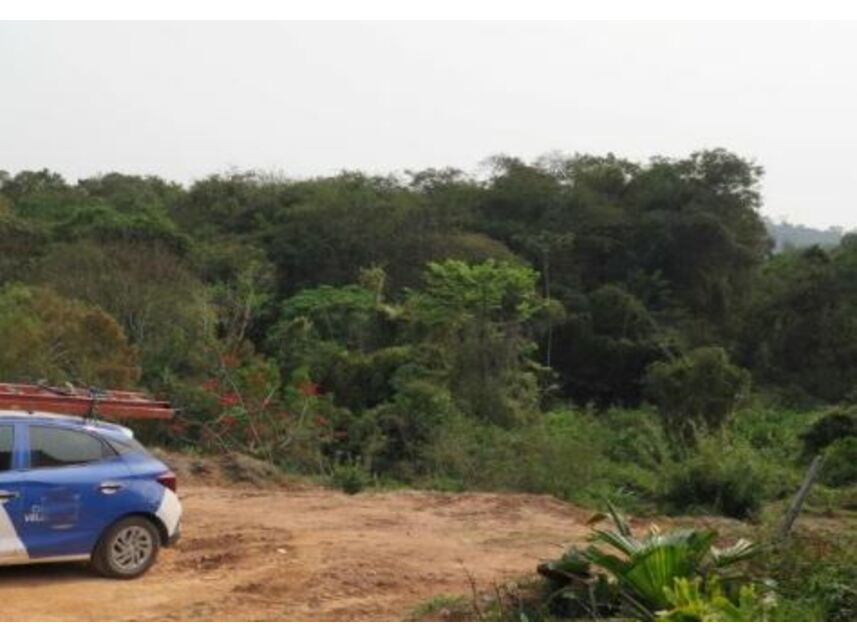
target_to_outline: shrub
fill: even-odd
[[[749,452],[740,448],[734,448],[727,452],[711,442],[702,446],[698,452],[686,460],[668,467],[661,491],[661,498],[669,512],[712,512],[740,519],[750,518],[758,512],[765,496],[765,480]]]
[[[693,350],[685,356],[668,362],[657,362],[648,369],[645,384],[648,395],[655,401],[661,414],[665,429],[676,452],[682,452],[695,445],[701,435],[722,431],[742,400],[749,392],[750,376],[747,371],[731,363],[725,350],[719,347],[707,347]]]
[[[587,502],[602,501],[604,493],[615,492],[623,486],[618,479],[631,480],[636,472],[633,466],[611,465],[600,449],[595,437],[603,427],[594,415],[587,412],[565,411],[548,414],[542,421],[514,430],[481,423],[462,415],[451,415],[448,422],[436,426],[422,452],[430,477],[460,480],[465,488],[499,489],[551,494],[562,499]]]
[[[780,601],[779,620],[851,622],[857,620],[857,538],[847,528],[829,532],[797,530],[790,538],[788,542],[778,547],[767,548],[753,564],[753,572],[772,579],[777,584]]]
[[[821,474],[822,481],[829,486],[840,487],[857,483],[857,437],[846,437],[836,441],[827,448]]]
[[[655,470],[670,459],[668,444],[656,415],[649,408],[632,410],[616,408],[612,408],[592,418],[596,425],[591,430],[596,434],[595,438],[602,446],[605,455],[612,461],[618,463],[629,463]]]
[[[426,379],[404,376],[396,378],[395,385],[397,391],[389,401],[363,413],[349,427],[346,446],[349,456],[360,458],[372,472],[384,475],[393,475],[403,480],[408,480],[430,468],[424,450],[438,427],[457,426],[461,418],[448,390]]]
[[[827,413],[814,422],[806,432],[801,436],[806,456],[812,456],[819,453],[836,441],[848,437],[857,437],[857,414],[853,408],[844,409],[838,408]]]
[[[349,463],[347,464],[339,464],[334,466],[330,475],[331,484],[347,494],[352,495],[359,493],[372,483],[372,478],[369,472],[362,466],[356,463]]]
[[[421,486],[437,488],[437,479],[449,488],[458,490],[467,488],[500,489],[550,494],[562,499],[589,505],[601,505],[608,500],[626,509],[641,512],[651,510],[655,502],[659,471],[666,460],[666,448],[657,418],[647,411],[615,410],[605,413],[576,409],[558,410],[545,414],[539,422],[514,430],[481,423],[453,410],[431,428],[428,441],[421,447],[418,461],[424,463],[416,481]]]
[[[857,622],[857,583],[855,577],[857,570],[852,562],[851,568],[845,565],[835,570],[831,565],[823,572],[813,576],[807,586],[808,594],[813,596],[823,611],[824,621],[847,622]]]
[[[744,441],[757,452],[771,460],[792,463],[802,449],[801,436],[805,431],[808,424],[818,416],[817,411],[803,411],[777,406],[768,400],[756,398],[752,404],[737,413],[731,426],[730,432],[733,437]]]

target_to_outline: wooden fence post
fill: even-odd
[[[785,540],[789,535],[792,529],[793,525],[799,514],[812,485],[819,474],[822,460],[822,456],[817,455],[813,460],[801,485],[797,493],[793,499],[782,524],[779,535],[779,540]]]

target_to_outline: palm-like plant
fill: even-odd
[[[586,558],[594,564],[611,573],[622,586],[633,594],[645,608],[664,609],[670,605],[666,590],[671,589],[676,578],[705,577],[712,571],[724,572],[732,565],[755,554],[755,547],[743,538],[727,549],[719,549],[713,545],[718,533],[712,529],[679,529],[664,533],[655,525],[650,526],[647,533],[641,538],[634,537],[629,522],[611,505],[607,505],[615,530],[594,529],[590,539],[593,543],[585,550]],[[598,544],[610,546],[615,552],[605,551]],[[600,515],[593,520],[599,521],[606,516]]]
[[[699,577],[705,579],[714,572],[725,581],[731,580],[729,567],[756,554],[756,546],[743,539],[723,550],[713,545],[718,533],[711,529],[679,529],[664,533],[653,524],[642,538],[634,536],[628,520],[608,503],[608,514],[597,514],[590,522],[594,524],[608,517],[612,520],[613,529],[594,528],[589,538],[591,543],[586,549],[573,548],[557,561],[543,565],[539,569],[540,573],[556,581],[565,579],[565,586],[576,592],[584,586],[590,595],[592,588],[610,580],[623,601],[642,617],[652,619],[657,611],[671,608],[670,592],[674,587],[676,579]],[[595,611],[599,606],[591,601],[589,612]],[[610,578],[605,578],[603,572],[607,572]],[[593,566],[602,572],[594,571]]]

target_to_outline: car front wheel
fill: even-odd
[[[102,575],[114,578],[125,579],[135,578],[146,572],[156,560],[160,544],[160,538],[156,527],[147,519],[136,515],[119,521],[107,529],[97,546],[92,559],[93,567]]]

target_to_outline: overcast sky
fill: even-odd
[[[654,155],[679,156],[700,148],[721,146],[755,160],[767,169],[763,185],[766,215],[816,226],[857,227],[857,162],[857,25],[851,23],[6,23],[0,23],[0,167],[9,171],[50,167],[71,179],[111,171],[156,174],[185,182],[231,168],[277,170],[296,177],[352,169],[387,171],[451,165],[474,171],[484,158],[500,152],[531,159],[550,151],[620,154],[640,161]]]

